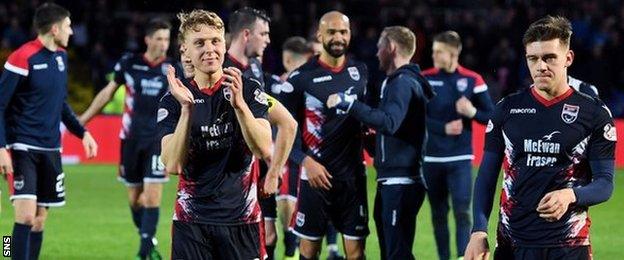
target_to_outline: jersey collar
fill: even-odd
[[[239,61],[231,55],[232,54],[227,53],[227,58],[231,60],[234,65],[238,68],[242,70],[246,70],[249,66],[249,64],[245,65],[241,64],[243,63]]]
[[[342,71],[345,68],[349,58],[345,57],[344,63],[337,67],[331,67],[329,64],[325,63],[321,60],[320,59],[320,55],[317,59],[319,65],[323,68],[333,73],[338,73]]]
[[[150,62],[147,58],[145,54],[145,52],[142,56],[143,61],[150,67],[153,68],[159,65],[165,61],[166,57],[164,56],[158,59],[153,62]]]
[[[211,87],[203,88],[199,88],[198,85],[194,79],[191,79],[190,81],[191,86],[192,85],[203,93],[211,96],[221,88],[222,83],[225,78],[226,77],[222,77]]]
[[[558,103],[564,100],[573,94],[574,90],[570,87],[566,92],[550,100],[548,100],[544,98],[537,93],[537,91],[534,86],[531,86],[531,93],[532,95],[538,102],[547,107],[549,107]]]

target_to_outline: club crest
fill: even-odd
[[[566,123],[569,124],[573,123],[577,119],[580,108],[579,106],[564,104],[561,115],[562,120]]]
[[[350,76],[353,80],[358,81],[360,79],[360,75],[359,70],[355,67],[349,67],[348,70]]]
[[[468,85],[468,79],[466,78],[460,78],[459,80],[458,78],[456,85],[457,89],[459,92],[463,92],[467,89]]]

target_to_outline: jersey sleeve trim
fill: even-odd
[[[12,64],[7,61],[4,66],[5,69],[12,72],[20,75],[25,77],[28,76],[29,72],[29,70],[27,69],[21,68],[17,66]]]
[[[40,51],[43,47],[43,45],[37,38],[23,45],[11,54],[8,58],[5,64],[4,68],[10,71],[23,76],[28,76],[29,70],[29,64],[28,60],[36,53]]]
[[[488,90],[488,86],[485,84],[480,84],[482,85],[477,85],[473,90],[474,93],[476,94],[484,92]]]

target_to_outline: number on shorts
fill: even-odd
[[[159,155],[153,155],[152,158],[152,171],[156,171],[160,172],[164,171],[165,167],[161,160],[161,156]]]
[[[64,178],[65,176],[63,172],[56,177],[56,191],[57,193],[61,193],[64,192],[65,188],[64,187]]]

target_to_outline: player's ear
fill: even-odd
[[[251,30],[249,29],[243,29],[242,33],[244,37],[245,40],[248,40],[251,34]]]
[[[568,50],[568,53],[567,51],[566,56],[565,67],[570,67],[572,65],[574,58],[575,55],[573,51],[572,50]]]
[[[59,23],[53,23],[51,27],[50,26],[50,30],[49,32],[54,36],[55,36],[60,32],[61,24]]]

